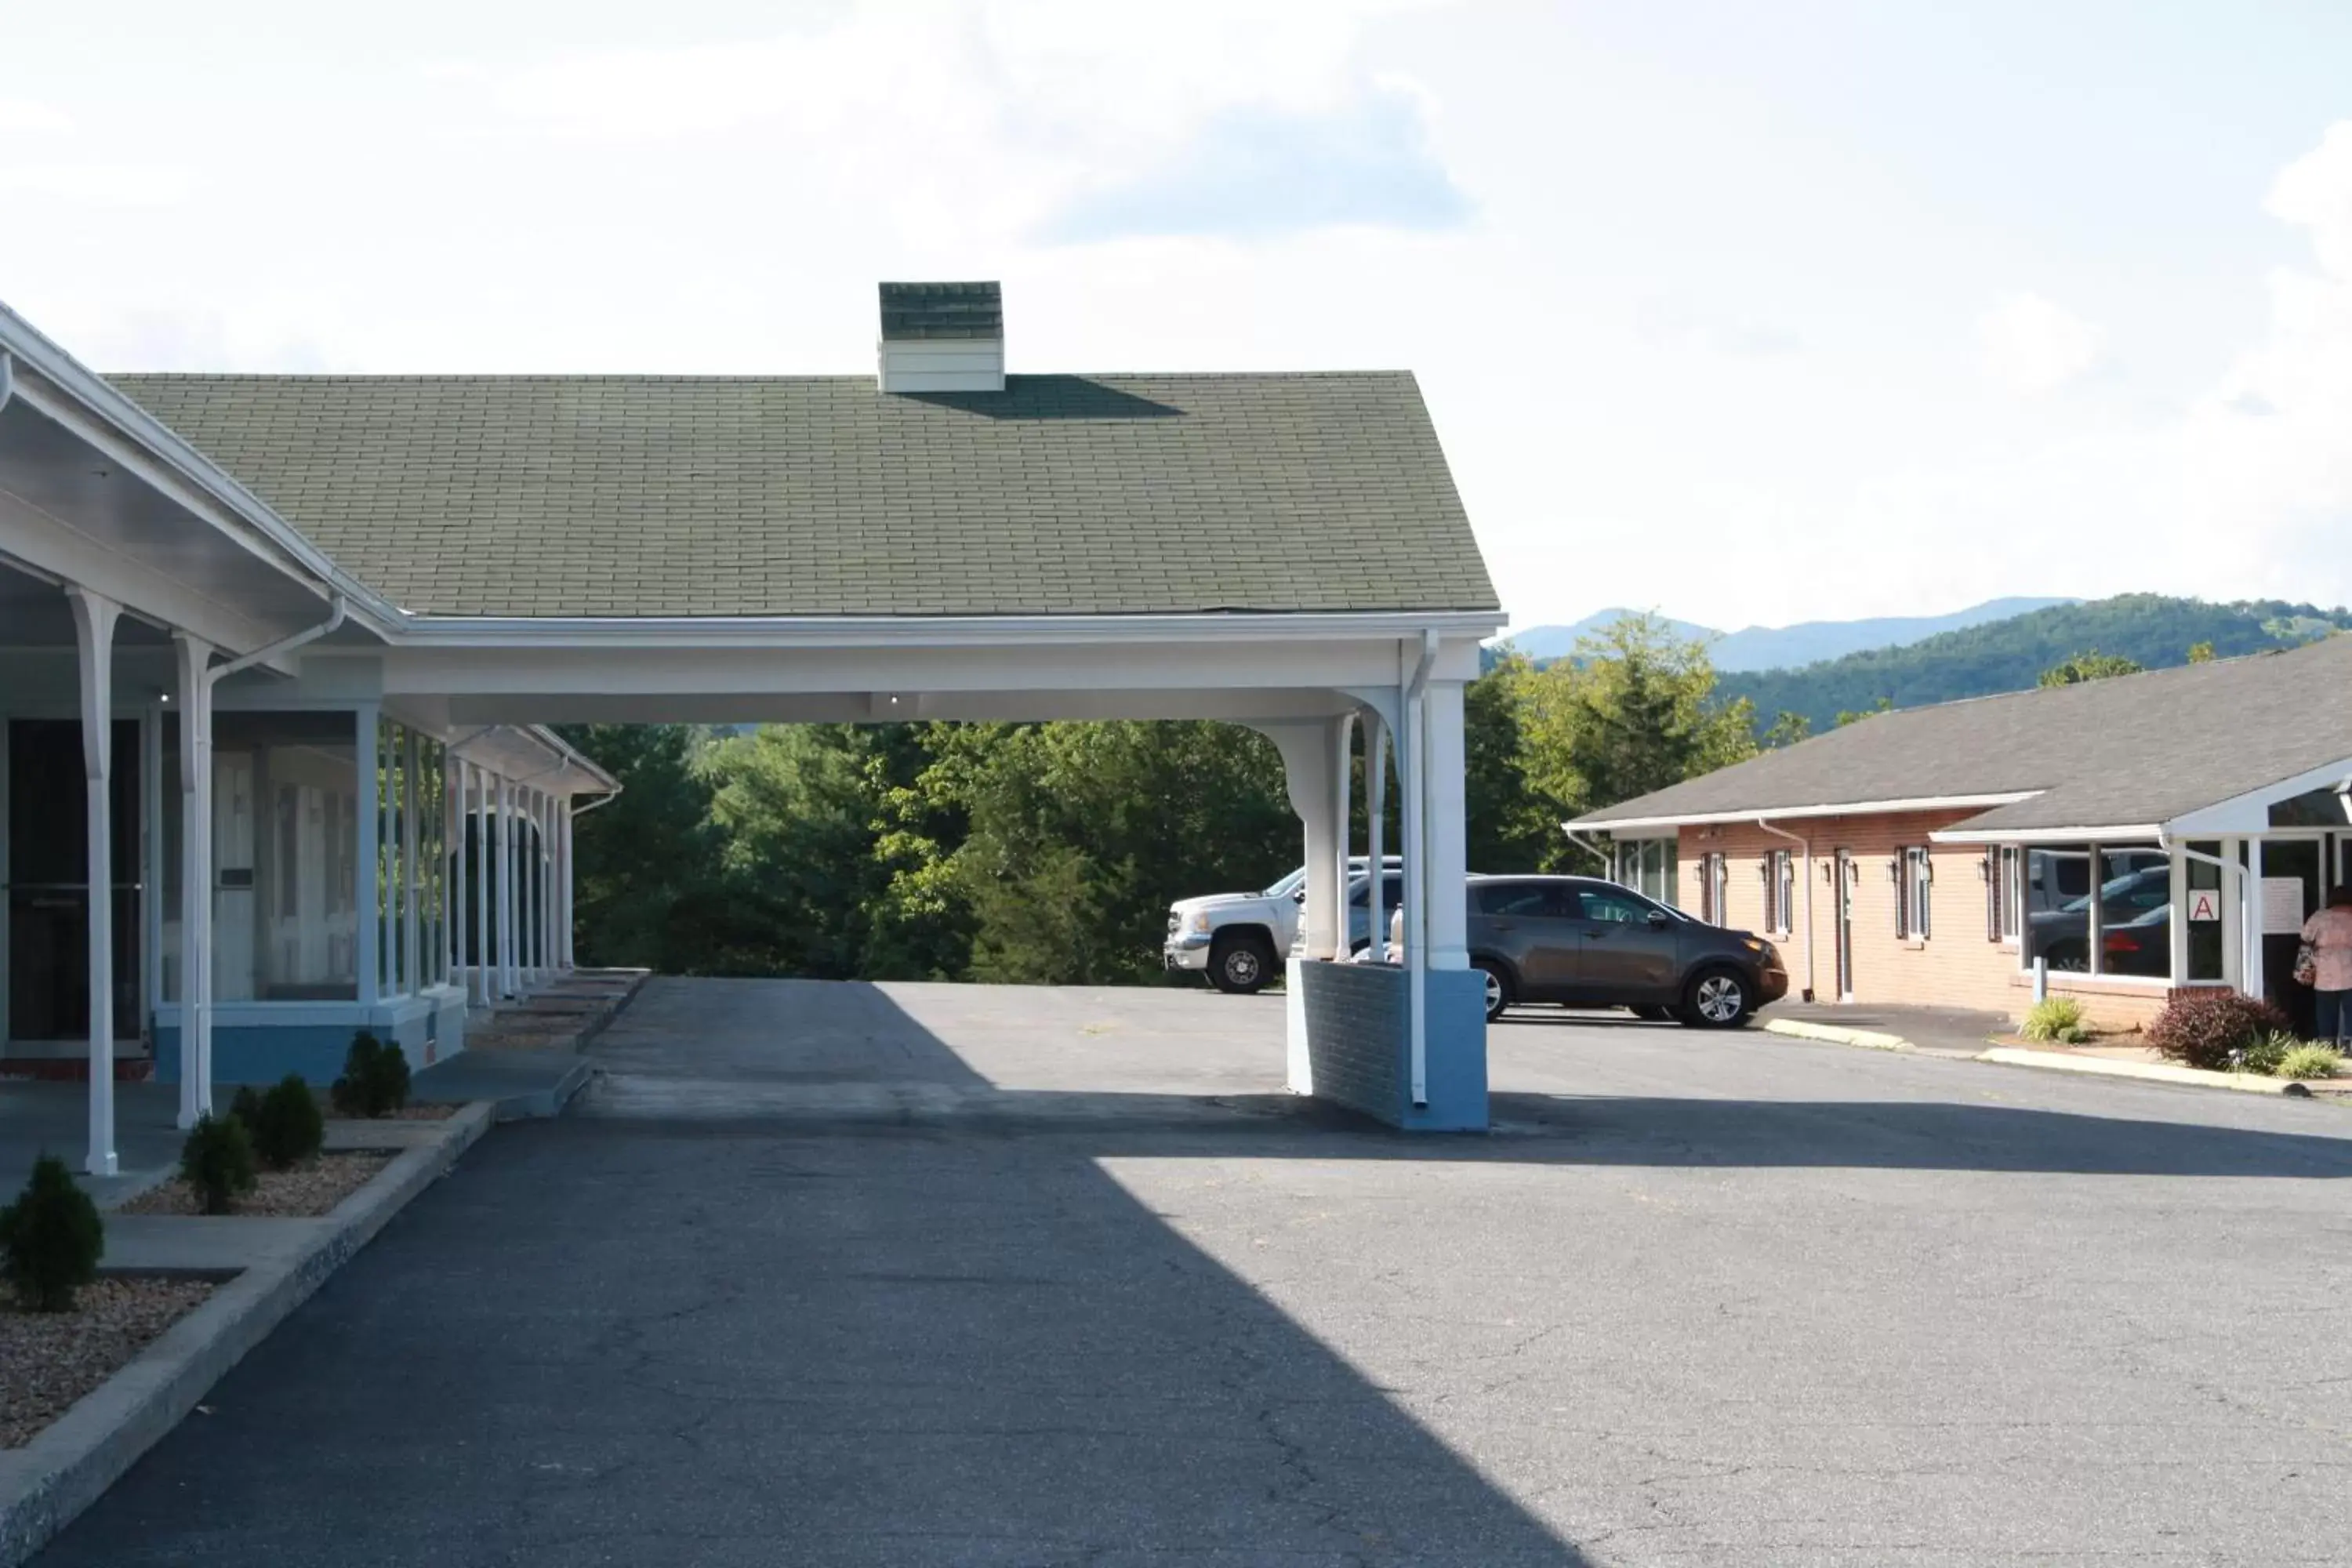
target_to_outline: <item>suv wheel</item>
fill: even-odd
[[[1513,988],[1508,975],[1496,963],[1479,959],[1474,965],[1482,974],[1485,985],[1485,1015],[1489,1023],[1499,1018],[1513,1000]]]
[[[1680,1021],[1691,1027],[1721,1028],[1739,1026],[1753,1011],[1747,981],[1734,969],[1719,966],[1703,970],[1690,981]]]
[[[1260,991],[1273,979],[1275,965],[1271,945],[1262,934],[1249,933],[1228,937],[1221,935],[1213,945],[1207,973],[1217,989],[1227,994],[1248,994]]]

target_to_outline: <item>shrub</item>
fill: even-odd
[[[323,1120],[315,1098],[299,1074],[289,1074],[259,1099],[254,1114],[246,1119],[257,1155],[271,1169],[285,1170],[320,1152],[323,1141]]]
[[[2244,1050],[2292,1027],[2286,1016],[2273,1005],[2227,988],[2212,987],[2187,991],[2171,999],[2146,1031],[2148,1044],[2164,1055],[2195,1068],[2228,1071]]]
[[[2344,1056],[2336,1048],[2326,1044],[2302,1044],[2286,1052],[2273,1071],[2276,1077],[2298,1079],[2322,1079],[2333,1076],[2339,1068]]]
[[[222,1117],[207,1112],[198,1120],[184,1141],[181,1162],[181,1175],[198,1194],[205,1214],[220,1215],[231,1213],[235,1197],[253,1189],[257,1183],[252,1142],[244,1122],[234,1116]]]
[[[382,1117],[405,1106],[410,1089],[410,1071],[404,1053],[396,1044],[381,1041],[369,1030],[357,1031],[348,1053],[343,1075],[335,1081],[331,1092],[336,1110],[348,1116],[369,1118]]]
[[[2050,996],[2032,1005],[2026,1015],[2021,1032],[2021,1037],[2029,1041],[2078,1044],[2089,1038],[2091,1034],[2084,1023],[2083,1007],[2074,997]]]
[[[2236,1070],[2266,1076],[2274,1075],[2287,1055],[2300,1045],[2299,1039],[2290,1032],[2273,1032],[2249,1043],[2237,1053],[2233,1064]]]
[[[0,1209],[0,1268],[22,1304],[40,1313],[71,1310],[78,1288],[93,1281],[103,1246],[103,1225],[94,1202],[78,1187],[62,1159],[44,1153],[37,1159],[28,1181],[16,1203]]]
[[[239,1087],[231,1102],[229,1114],[245,1124],[249,1134],[255,1131],[260,1116],[261,1098],[257,1090],[250,1084]]]

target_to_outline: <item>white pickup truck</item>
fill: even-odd
[[[1303,866],[1260,892],[1220,894],[1180,900],[1171,907],[1162,959],[1166,970],[1202,972],[1220,991],[1251,994],[1272,982],[1297,939],[1306,876]],[[1351,950],[1361,951],[1370,940],[1370,883],[1367,857],[1355,857],[1350,860],[1349,932]],[[1402,867],[1397,857],[1384,857],[1383,910],[1394,910],[1402,900]]]

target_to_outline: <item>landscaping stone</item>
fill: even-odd
[[[19,1310],[12,1300],[0,1308],[0,1448],[19,1447],[139,1353],[144,1347],[212,1293],[216,1282],[205,1279],[104,1277],[79,1292],[75,1310],[64,1313],[37,1313]]]
[[[394,1156],[384,1151],[331,1151],[289,1171],[259,1170],[257,1189],[236,1199],[236,1214],[265,1217],[309,1217],[325,1215],[388,1164]],[[184,1179],[173,1177],[125,1203],[120,1211],[126,1214],[196,1215],[204,1213],[200,1197]]]

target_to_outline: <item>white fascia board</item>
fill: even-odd
[[[2352,781],[2352,758],[2346,758],[2182,815],[2165,825],[2167,831],[2177,837],[2217,835],[2269,832],[2268,807],[2315,789],[2340,786]]]
[[[2090,842],[2115,844],[2134,840],[2151,841],[2160,838],[2166,830],[2161,824],[2109,824],[2039,828],[1973,829],[1959,827],[1934,832],[1927,836],[1934,844],[1959,845],[2017,844],[2023,845],[2070,844]]]
[[[450,739],[451,754],[478,764],[509,781],[528,784],[556,795],[613,793],[619,789],[618,781],[546,727],[535,724],[496,724],[475,729]]]
[[[1293,612],[1272,611],[1124,615],[630,617],[484,617],[409,615],[391,640],[404,646],[484,648],[600,646],[615,647],[759,648],[783,647],[958,647],[1184,641],[1285,641],[1404,637],[1433,629],[1450,637],[1478,639],[1501,623],[1499,611]]]
[[[1602,831],[1644,837],[1633,830],[1698,826],[1730,825],[1782,820],[1953,809],[1988,809],[2029,799],[2042,792],[2033,791],[1874,800],[1606,820],[1576,819],[1562,825],[1585,832]]]
[[[404,617],[396,606],[352,576],[245,486],[13,311],[0,303],[0,348],[17,361],[15,396],[66,429],[265,563],[299,579],[308,577],[324,598],[341,593],[362,622],[381,635]]]

